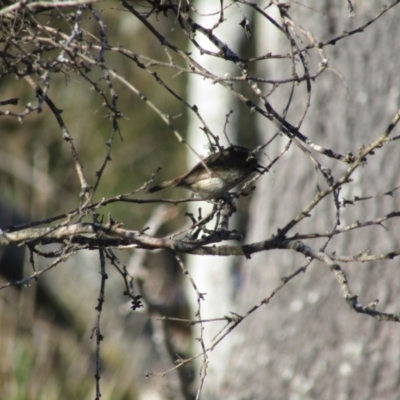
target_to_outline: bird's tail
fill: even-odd
[[[176,183],[175,180],[169,180],[171,181],[167,181],[163,182],[160,184],[150,187],[145,190],[146,193],[151,193],[159,191],[167,187],[174,186],[175,186]]]

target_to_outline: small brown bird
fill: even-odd
[[[182,187],[190,190],[198,195],[205,200],[218,198],[248,178],[255,172],[262,173],[261,167],[258,163],[257,159],[249,149],[239,146],[231,146],[221,151],[213,154],[207,157],[197,164],[187,173],[172,180],[166,181],[158,185],[148,188],[145,192],[152,193],[161,190],[167,187]]]

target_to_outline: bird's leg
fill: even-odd
[[[221,215],[221,210],[219,206],[217,213],[216,211],[216,221],[214,229],[214,232],[218,230],[218,226],[220,221]]]

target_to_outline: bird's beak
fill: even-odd
[[[255,171],[261,174],[265,174],[264,173],[269,171],[267,167],[262,166],[258,164],[255,168]]]

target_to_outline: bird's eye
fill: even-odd
[[[251,157],[249,157],[246,161],[246,165],[249,166],[255,165],[258,164],[258,163],[257,159],[253,156]]]

